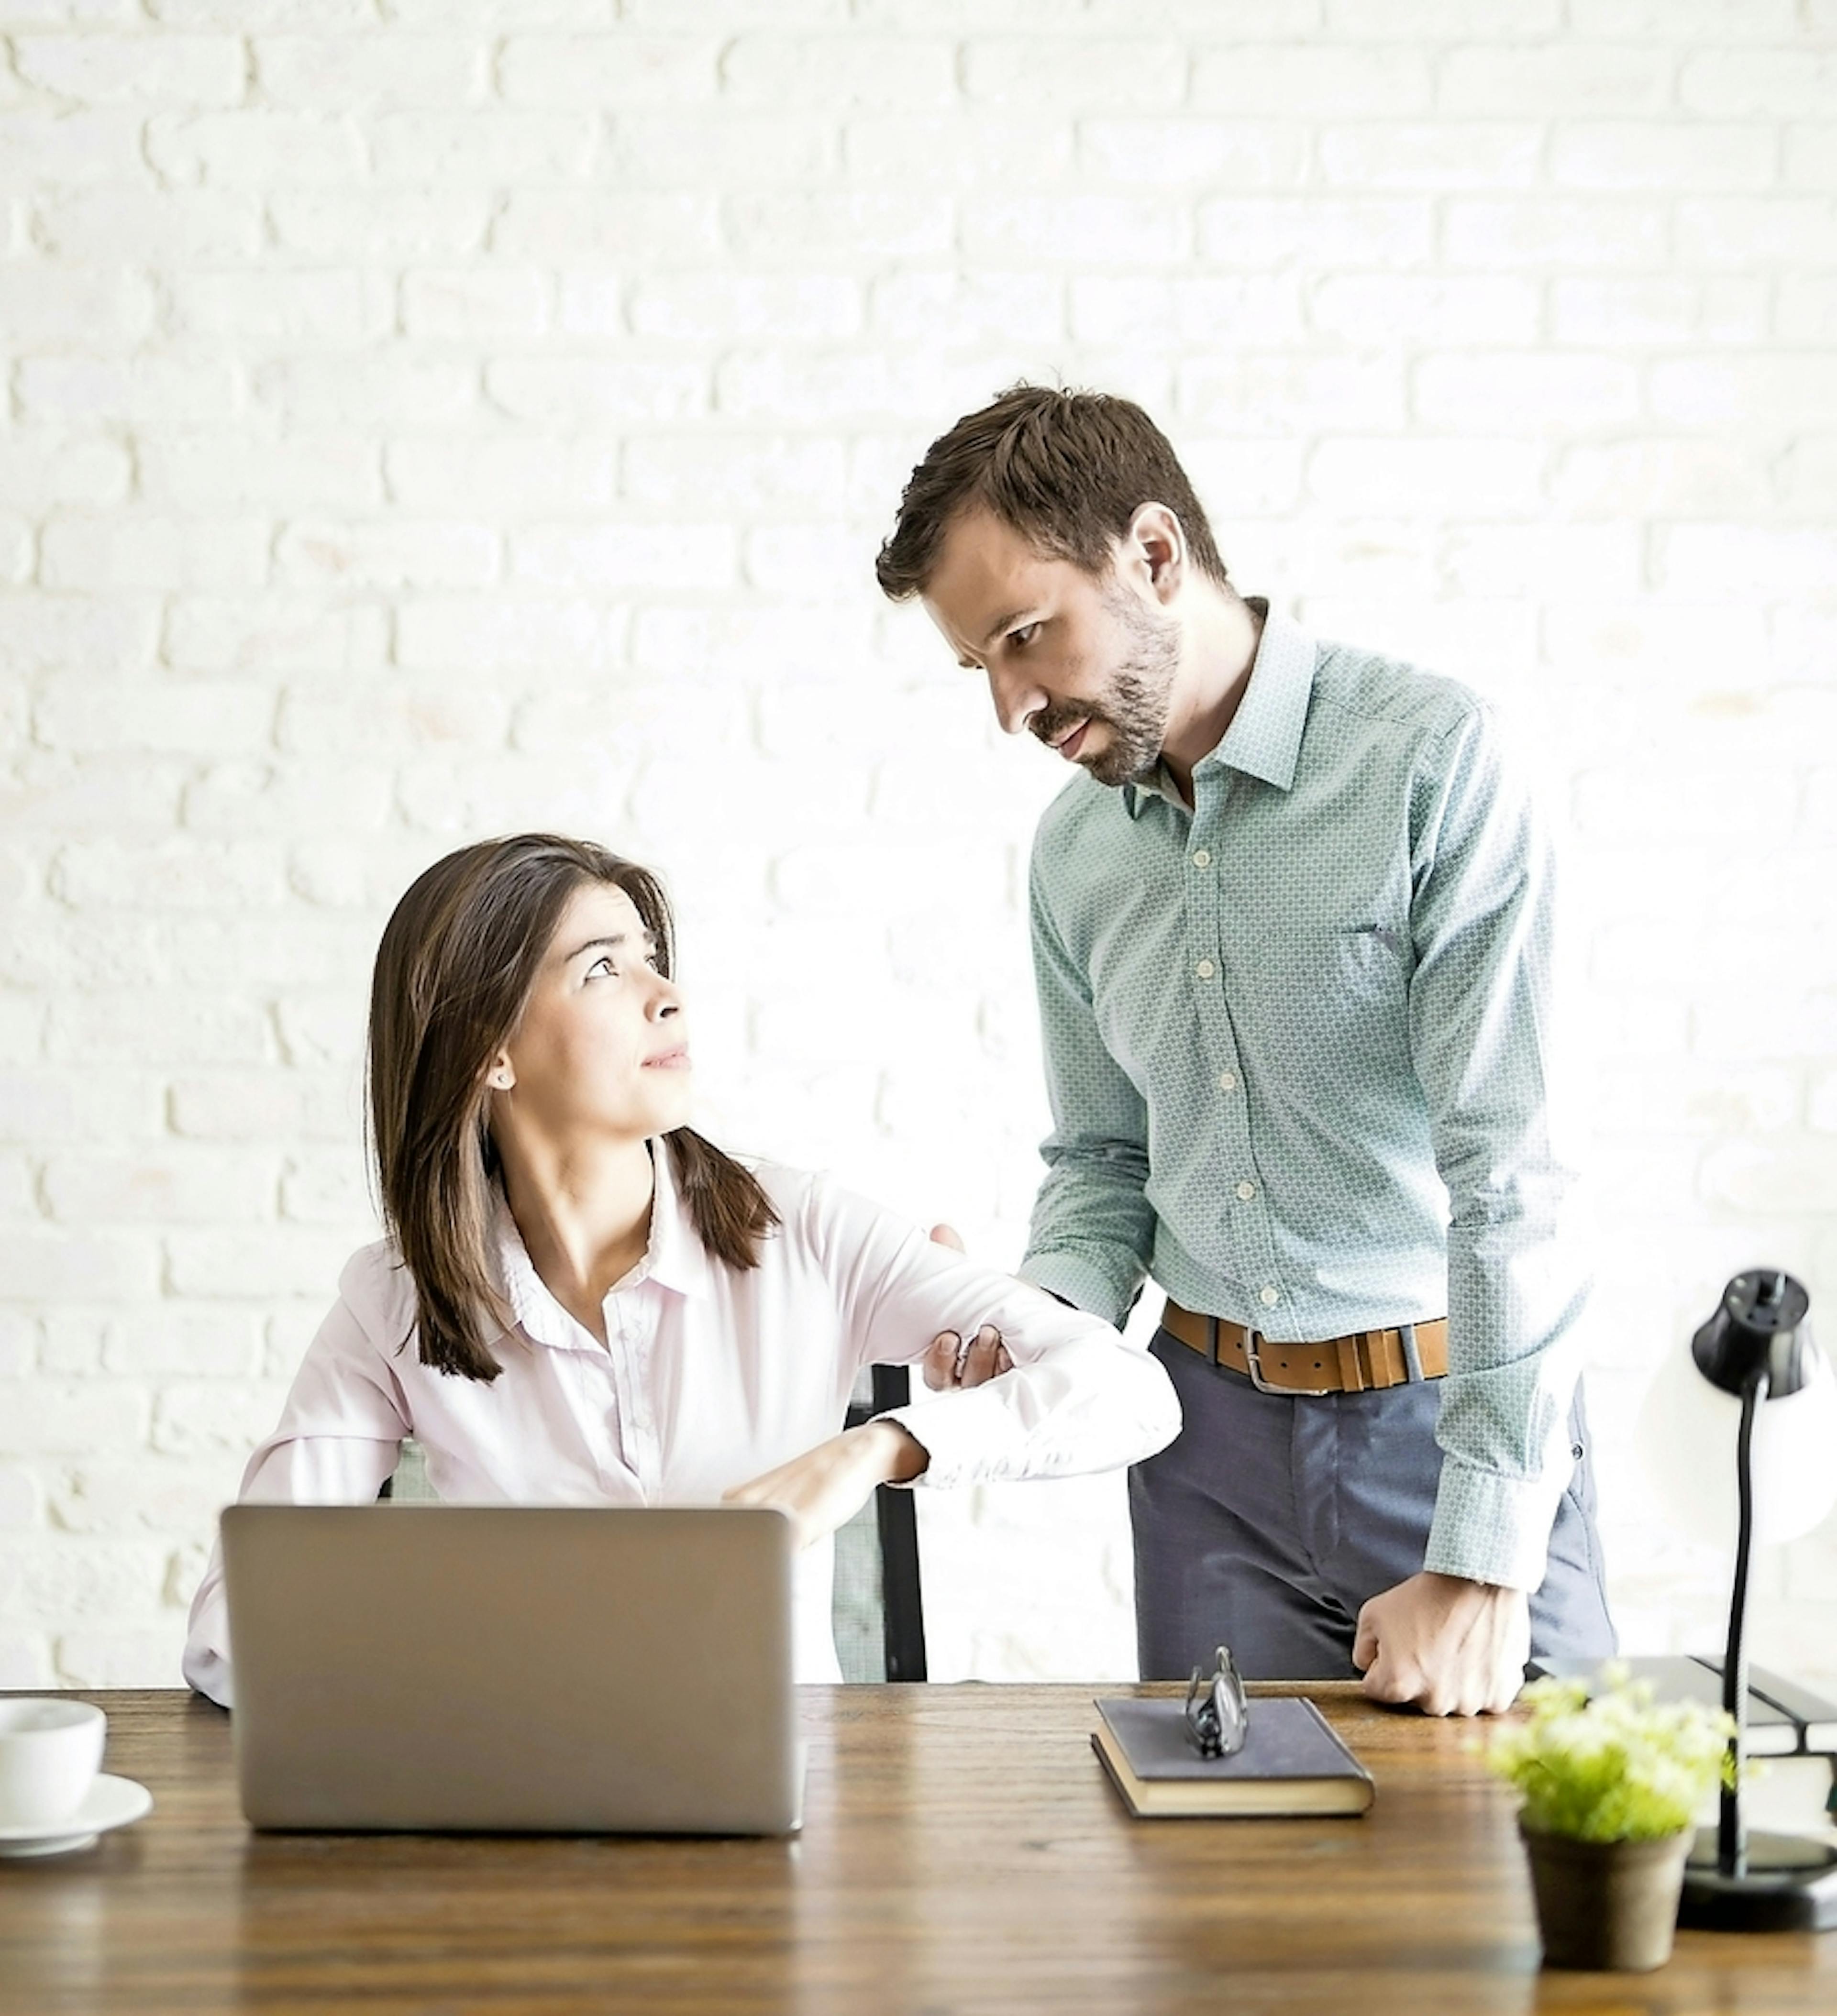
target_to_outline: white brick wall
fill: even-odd
[[[1612,1579],[1630,1646],[1713,1643],[1724,1568],[1657,1523],[1632,1453],[1639,1391],[1738,1265],[1774,1259],[1837,1297],[1837,9],[1818,0],[0,0],[0,1684],[170,1681],[199,1552],[353,1244],[369,1235],[356,1091],[367,964],[386,909],[416,869],[459,839],[541,821],[592,832],[663,867],[681,898],[711,1127],[737,1144],[826,1165],[1003,1259],[1018,1251],[1043,1124],[1019,898],[1028,829],[1058,779],[1040,751],[1007,747],[917,613],[883,607],[868,569],[906,470],[942,426],[1021,373],[1061,375],[1147,399],[1187,453],[1237,577],[1325,630],[1424,657],[1513,704],[1568,823],[1601,1285],[1589,1349]],[[1113,1481],[926,1505],[935,1669],[991,1675],[1123,1672],[1131,1659],[1120,1493]],[[1757,1655],[1837,1684],[1837,1530],[1764,1564]]]

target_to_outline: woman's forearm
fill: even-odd
[[[851,1432],[873,1438],[877,1452],[873,1467],[879,1482],[900,1484],[909,1482],[924,1473],[929,1463],[929,1453],[909,1429],[900,1422],[877,1417]]]
[[[868,1500],[879,1484],[906,1482],[922,1474],[929,1464],[929,1453],[918,1438],[898,1422],[877,1418],[834,1436],[786,1463],[726,1492],[725,1503],[779,1509],[793,1519],[799,1547],[806,1546],[844,1525]]]

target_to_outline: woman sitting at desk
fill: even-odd
[[[884,1482],[946,1485],[1094,1471],[1138,1460],[1168,1444],[1180,1425],[1177,1401],[1159,1364],[1103,1323],[934,1244],[888,1212],[822,1179],[768,1164],[751,1171],[690,1130],[690,1061],[666,898],[651,874],[589,844],[538,833],[484,843],[447,855],[412,884],[386,927],[373,977],[369,1031],[369,1121],[389,1239],[360,1250],[343,1271],[338,1301],[308,1348],[275,1431],[244,1472],[243,1499],[343,1503],[373,1500],[412,1433],[440,1497],[470,1503],[772,1505],[791,1516],[801,1543],[795,1628],[798,1679],[839,1679],[830,1625],[830,1535]],[[860,1366],[918,1361],[944,1331],[976,1344],[978,1383],[836,1434]],[[193,1602],[182,1669],[193,1687],[228,1706],[232,1691],[220,1558],[215,1553]]]

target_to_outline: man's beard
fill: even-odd
[[[1161,756],[1169,718],[1172,689],[1180,656],[1178,628],[1172,621],[1159,621],[1133,597],[1120,590],[1105,592],[1105,607],[1116,619],[1125,638],[1125,657],[1111,673],[1100,700],[1086,704],[1059,706],[1047,710],[1029,724],[1036,736],[1050,746],[1082,718],[1110,729],[1107,747],[1091,760],[1075,759],[1097,783],[1114,788],[1141,777],[1154,769]]]

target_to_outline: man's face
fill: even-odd
[[[984,507],[960,513],[946,533],[936,567],[921,596],[928,611],[964,665],[985,671],[997,716],[1007,733],[1028,732],[1107,786],[1118,786],[1151,769],[1162,753],[1180,655],[1180,626],[1140,585],[1147,571],[1116,564],[1095,578],[1070,562],[1043,556],[1019,533]]]

